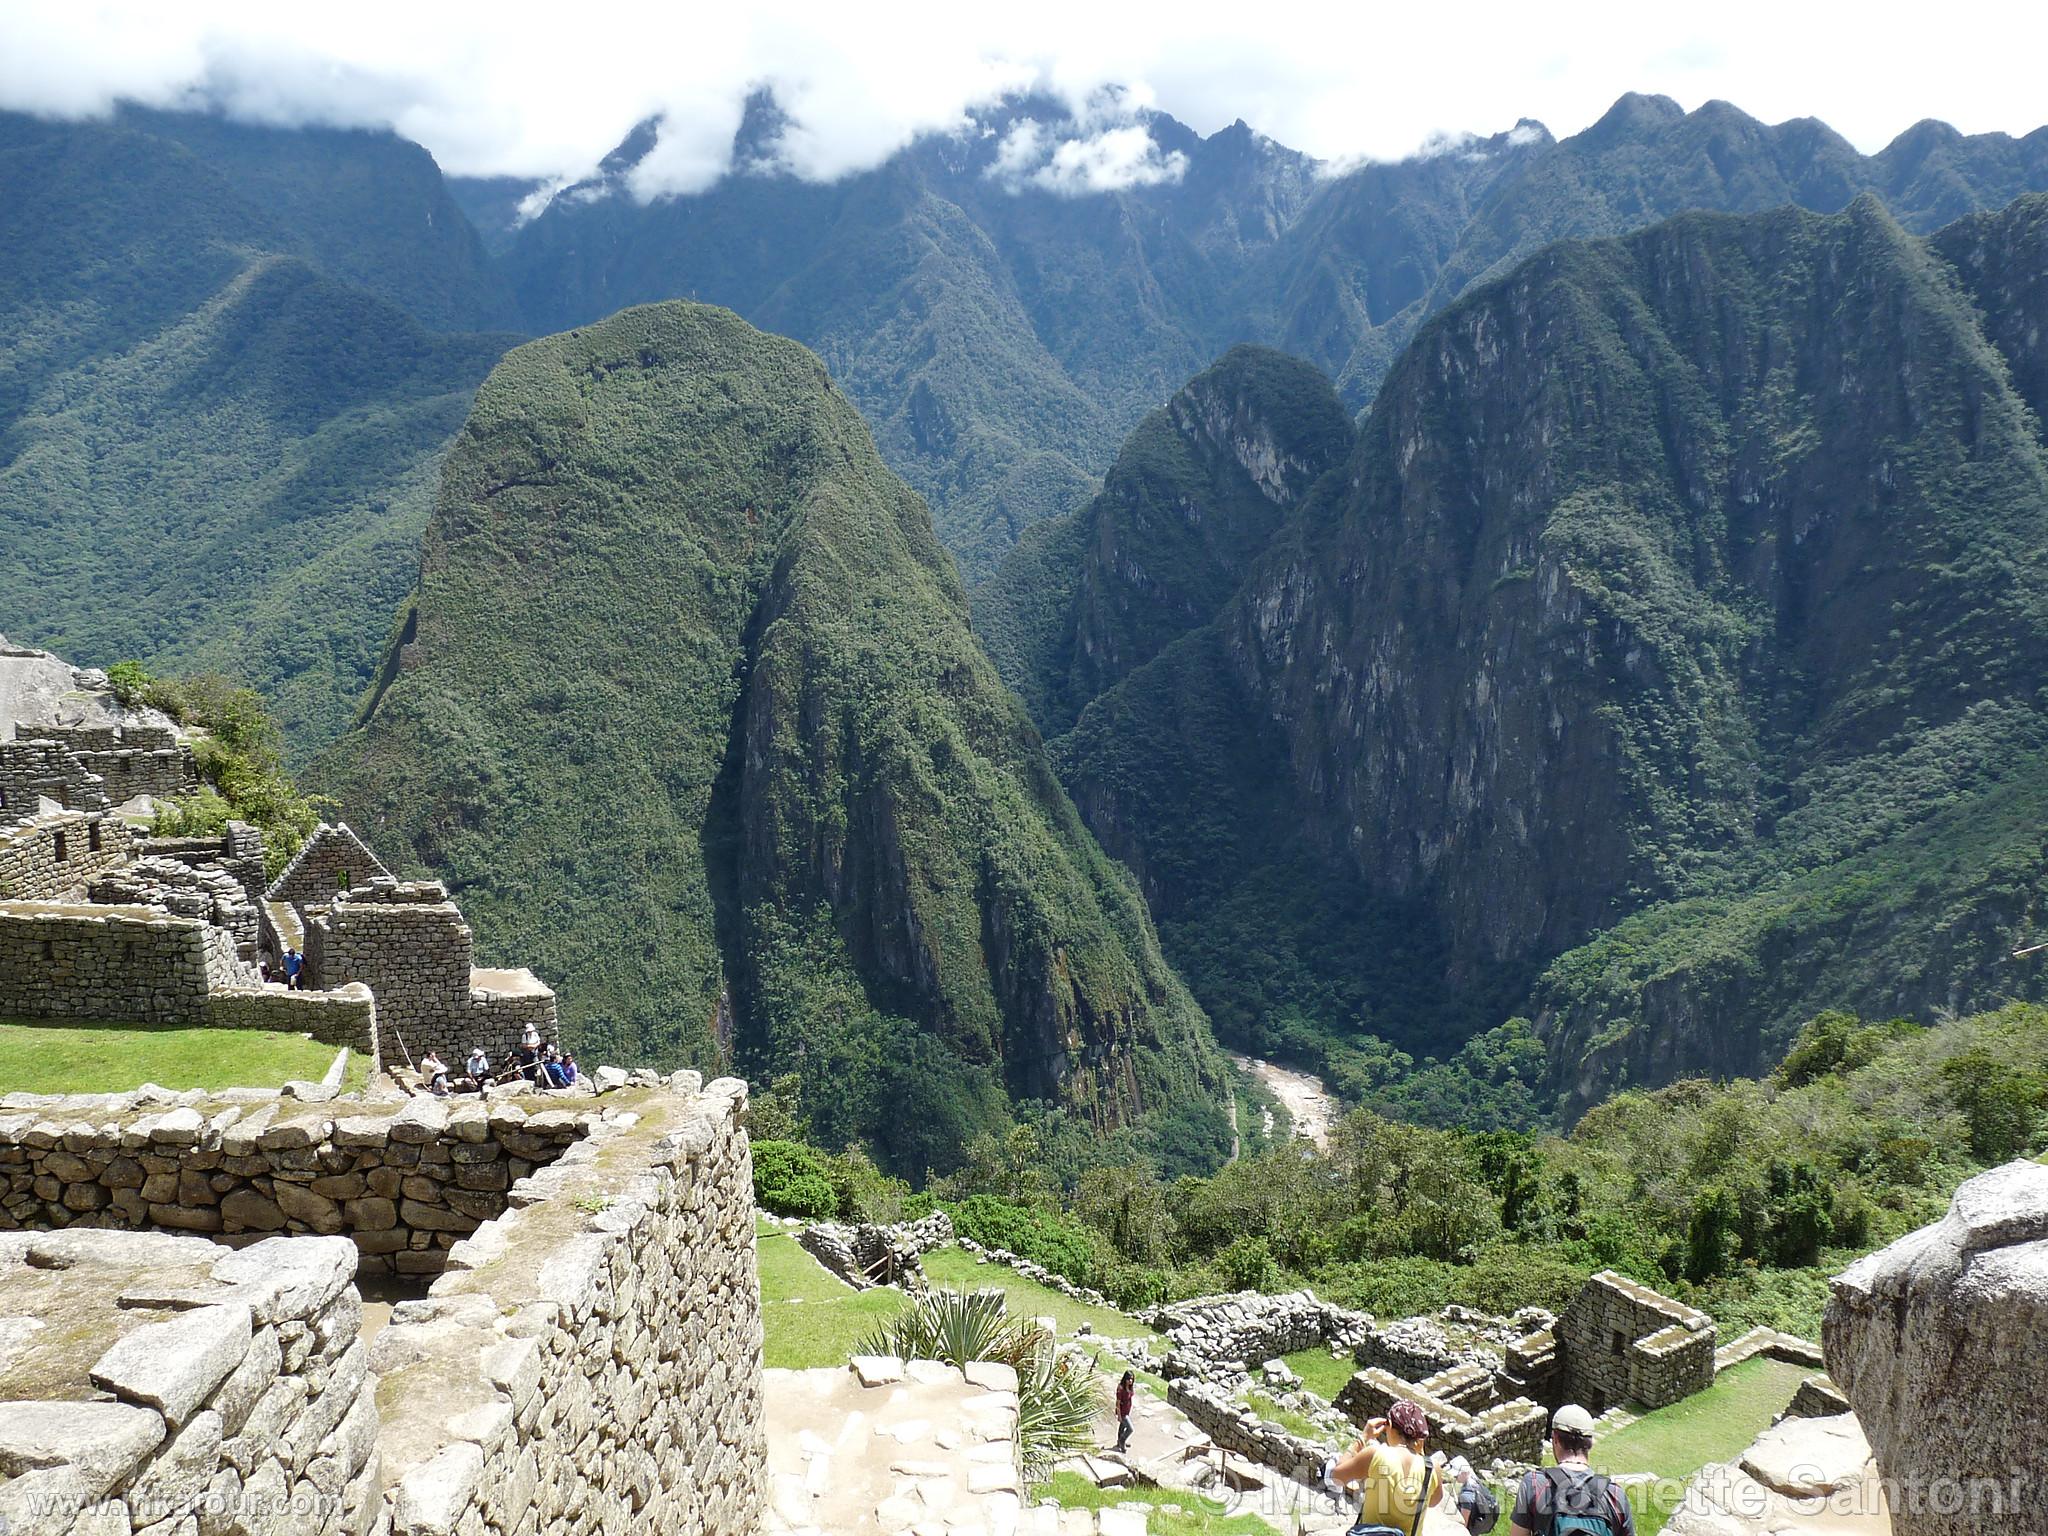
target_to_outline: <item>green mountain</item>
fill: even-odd
[[[95,665],[135,656],[167,670],[223,669],[262,687],[301,752],[345,728],[378,657],[377,635],[406,589],[440,458],[477,384],[512,338],[441,330],[494,313],[480,247],[423,151],[387,135],[241,129],[188,116],[122,112],[110,123],[56,124],[0,113],[0,319],[10,343],[0,354],[0,520],[13,532],[0,554],[0,607],[14,632]]]
[[[526,326],[540,332],[586,323],[625,304],[682,296],[717,302],[816,349],[868,417],[886,461],[931,502],[942,538],[977,583],[1030,524],[1080,506],[1126,436],[1184,379],[1237,342],[1269,344],[1317,363],[1355,410],[1368,404],[1393,360],[1426,317],[1555,239],[1619,234],[1694,208],[1757,212],[1789,203],[1828,213],[1874,191],[1908,229],[1924,231],[2048,185],[2048,128],[2018,140],[1924,123],[1869,158],[1812,119],[1768,126],[1719,101],[1688,114],[1665,97],[1626,96],[1595,126],[1561,142],[1531,121],[1491,138],[1451,140],[1409,160],[1334,173],[1238,124],[1205,139],[1161,113],[1130,114],[1150,142],[1150,179],[1094,191],[1056,175],[1055,144],[1084,151],[1097,127],[1040,98],[1011,99],[978,115],[960,134],[925,136],[874,170],[816,186],[780,169],[775,104],[756,99],[737,135],[734,173],[703,193],[641,201],[639,176],[659,141],[660,123],[642,124],[595,175],[519,227],[507,227],[508,188],[465,190],[504,259]]]
[[[669,302],[515,349],[490,375],[449,457],[385,684],[365,722],[315,762],[310,776],[380,848],[451,880],[490,950],[534,965],[558,987],[573,1042],[624,1059],[801,1072],[815,1132],[834,1145],[861,1135],[916,1170],[956,1159],[975,1131],[1001,1122],[1012,1099],[1056,1100],[1102,1131],[1134,1125],[1170,1165],[1212,1162],[1227,1146],[1220,1070],[1201,1015],[1160,957],[1140,895],[1086,833],[1048,766],[1037,734],[974,640],[957,578],[921,500],[885,468],[857,411],[810,352],[712,308]]]
[[[2040,413],[2046,198],[2030,198],[1920,240],[1866,196],[1839,215],[1688,216],[1621,240],[1552,246],[1427,324],[1385,381],[1348,463],[1305,496],[1209,626],[1191,631],[1088,703],[1053,755],[1091,826],[1145,880],[1167,948],[1227,1038],[1250,1026],[1299,1048],[1369,1029],[1403,1049],[1445,1056],[1478,1024],[1524,1011],[1549,1047],[1548,1089],[1581,1106],[1618,1083],[1751,1071],[1782,1053],[1800,1021],[1828,1006],[1923,1016],[2037,993],[2040,983],[2006,955],[2029,930],[2044,883],[2047,458]],[[1246,888],[1269,893],[1262,948],[1216,955],[1215,914]],[[1333,943],[1330,913],[1374,913],[1342,896],[1353,885],[1380,903],[1377,926]],[[1402,988],[1359,1000],[1345,989],[1392,952]],[[1029,599],[1022,553],[994,584],[1012,611]],[[1199,924],[1178,921],[1188,888],[1215,892]],[[1141,538],[1118,561],[1142,569],[1151,552]],[[1070,686],[1056,665],[1037,686]]]

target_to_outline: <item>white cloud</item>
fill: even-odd
[[[1131,107],[1151,101],[1205,133],[1241,117],[1276,140],[1327,159],[1388,158],[1531,116],[1562,136],[1590,124],[1624,90],[1665,92],[1690,107],[1720,96],[1769,121],[1817,115],[1870,151],[1923,116],[1945,117],[1967,131],[2030,131],[2048,115],[2037,66],[2048,46],[2048,6],[1956,0],[1931,24],[1923,10],[1878,0],[1845,26],[1839,8],[1766,0],[1656,7],[1591,0],[1548,6],[1473,0],[1451,13],[1411,4],[1217,0],[1042,0],[1028,7],[960,6],[953,0],[745,0],[724,6],[660,0],[592,0],[570,7],[530,0],[367,0],[279,4],[274,0],[0,0],[0,105],[66,116],[102,112],[121,97],[159,105],[216,104],[253,120],[389,127],[424,144],[454,173],[581,177],[641,119],[663,117],[661,141],[633,182],[641,196],[703,187],[727,169],[732,130],[750,90],[771,89],[789,120],[772,156],[795,174],[826,179],[874,164],[922,132],[958,132],[972,109],[1020,89],[1054,94],[1076,115],[1064,142],[1015,146],[1030,174],[1068,191],[1171,177],[1173,166],[1129,133]]]

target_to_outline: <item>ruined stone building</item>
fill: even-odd
[[[0,1016],[286,1029],[408,1063],[431,1048],[453,1064],[479,1043],[500,1062],[529,1025],[550,1039],[558,1026],[554,994],[528,970],[477,967],[472,932],[442,886],[398,880],[346,825],[322,825],[274,880],[266,881],[264,840],[255,828],[232,822],[219,838],[156,838],[143,832],[153,800],[194,790],[200,782],[191,748],[163,718],[122,718],[94,674],[77,672],[78,685],[57,694],[77,719],[53,720],[45,688],[37,718],[9,721],[0,745]],[[301,991],[264,980],[263,967],[281,979],[288,948],[307,957]],[[56,659],[25,652],[48,669]]]

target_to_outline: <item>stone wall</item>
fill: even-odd
[[[339,893],[375,880],[391,878],[391,872],[346,824],[322,824],[264,892],[268,899],[284,901],[303,911],[332,903]]]
[[[252,980],[237,961],[232,935],[198,918],[171,917],[146,907],[114,907],[0,900],[0,1013],[30,1018],[93,1018],[150,1023],[204,1025],[209,1017],[208,995],[213,985],[237,985]]]
[[[41,725],[28,729],[25,734],[53,742],[85,772],[99,779],[109,800],[118,805],[139,795],[170,798],[191,794],[199,785],[192,750],[167,727],[138,724],[123,726],[109,724],[86,726]]]
[[[131,855],[133,839],[125,823],[116,817],[75,810],[35,816],[28,820],[0,826],[0,900],[31,901],[59,900],[81,894],[88,883],[122,864]]]
[[[1335,1399],[1335,1406],[1360,1427],[1374,1417],[1383,1417],[1394,1402],[1406,1400],[1422,1408],[1431,1426],[1430,1449],[1463,1455],[1480,1467],[1497,1460],[1533,1464],[1541,1454],[1549,1417],[1544,1407],[1523,1397],[1493,1404],[1475,1413],[1435,1394],[1433,1385],[1454,1383],[1448,1376],[1414,1384],[1374,1366],[1355,1374]]]
[[[318,1536],[367,1530],[378,1508],[377,1399],[360,1333],[362,1313],[348,1244],[316,1239],[264,1242],[235,1253],[195,1238],[97,1231],[0,1236],[0,1317],[42,1325],[15,1334],[0,1366],[0,1529],[46,1536],[118,1533],[273,1532]]]
[[[252,906],[260,907],[265,899],[265,844],[261,830],[242,822],[232,820],[219,838],[140,838],[135,844],[136,855],[171,859],[200,868],[219,868],[235,878]]]
[[[1313,1485],[1319,1480],[1321,1462],[1331,1454],[1331,1448],[1295,1435],[1261,1417],[1214,1384],[1192,1377],[1169,1382],[1167,1402],[1220,1448],[1277,1471],[1300,1482]]]
[[[1351,1349],[1374,1328],[1372,1316],[1335,1307],[1306,1290],[1276,1295],[1250,1291],[1201,1297],[1163,1305],[1154,1311],[1150,1322],[1176,1346],[1214,1365],[1255,1368],[1263,1361],[1304,1349],[1327,1346]]]
[[[361,1339],[362,1299],[352,1283],[362,1237],[222,1235],[222,1240],[95,1228],[62,1200],[47,1215],[72,1222],[64,1231],[0,1234],[0,1527],[58,1536],[247,1536],[251,1533],[570,1536],[629,1530],[655,1536],[756,1536],[765,1506],[761,1334],[743,1084],[679,1074],[663,1086],[608,1095],[605,1109],[575,1120],[566,1146],[495,1193],[500,1214],[442,1249],[446,1269],[425,1299],[400,1303],[371,1348]],[[437,1148],[454,1170],[487,1166],[456,1152],[496,1144],[509,1170],[528,1137],[552,1142],[542,1114],[521,1117],[516,1106],[408,1101],[403,1112],[348,1115],[251,1092],[162,1105],[140,1090],[115,1114],[110,1146],[92,1128],[112,1102],[58,1101],[5,1116],[6,1156],[38,1152],[50,1179],[103,1160],[118,1192],[140,1173],[165,1212],[202,1209],[238,1160],[263,1159],[274,1194],[288,1184],[310,1195],[342,1155],[377,1150],[386,1160],[348,1171],[428,1167]],[[310,1204],[288,1227],[321,1224]]]
[[[371,1354],[390,1409],[381,1439],[393,1536],[531,1536],[633,1531],[659,1536],[756,1536],[766,1502],[759,1294],[754,1259],[750,1153],[742,1125],[745,1085],[726,1078],[691,1096],[656,1092],[547,1169],[513,1186],[512,1209],[457,1246],[427,1299],[400,1304]]]
[[[381,1067],[373,995],[361,984],[349,984],[327,991],[289,991],[280,983],[225,987],[208,994],[206,1022],[210,1027],[269,1030],[308,1035],[315,1040],[367,1055],[373,1072]]]
[[[308,985],[326,987],[353,980],[368,985],[376,996],[382,1054],[389,1060],[416,1059],[431,1049],[456,1066],[474,1045],[482,1044],[494,1063],[502,1063],[529,1024],[547,1039],[557,1031],[555,994],[525,970],[478,970],[472,967],[473,933],[438,882],[397,882],[384,876],[346,890],[329,907],[308,910],[305,953]]]
[[[159,907],[172,915],[198,917],[231,933],[238,958],[251,967],[258,962],[259,914],[239,879],[219,866],[145,855],[94,879],[86,890],[87,899],[95,904]]]
[[[438,1275],[456,1242],[505,1210],[511,1185],[553,1162],[590,1132],[596,1117],[554,1108],[530,1114],[513,1102],[416,1098],[399,1105],[336,1115],[331,1106],[252,1092],[211,1097],[196,1095],[170,1109],[135,1108],[130,1095],[64,1099],[0,1117],[0,1229],[87,1226],[169,1229],[234,1238],[280,1232],[346,1236],[360,1253],[362,1272]]]
[[[104,780],[91,771],[61,745],[48,739],[19,739],[0,742],[0,819],[11,820],[36,814],[42,800],[47,799],[61,807],[82,810],[107,810],[111,803]]]
[[[1649,1407],[1665,1406],[1705,1389],[1713,1381],[1715,1330],[1712,1318],[1611,1270],[1593,1276],[1559,1319],[1554,1329],[1565,1396],[1597,1413],[1625,1401]]]
[[[798,1235],[797,1242],[825,1268],[858,1290],[877,1285],[895,1285],[910,1291],[922,1291],[926,1286],[919,1255],[953,1240],[954,1230],[950,1216],[942,1210],[915,1221],[890,1225],[859,1223],[849,1226],[827,1222],[809,1224]]]

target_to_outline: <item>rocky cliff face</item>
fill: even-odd
[[[1838,1003],[1887,1015],[1985,1004],[2032,983],[2003,960],[2045,889],[2037,768],[2048,732],[2035,692],[2048,651],[2048,457],[2037,414],[2041,198],[1921,241],[1867,197],[1839,215],[1688,216],[1622,240],[1553,246],[1425,326],[1386,381],[1348,462],[1297,503],[1209,629],[1185,633],[1101,691],[1054,747],[1063,777],[1092,825],[1139,873],[1211,1015],[1202,935],[1178,926],[1215,870],[1322,891],[1299,931],[1277,901],[1263,940],[1298,960],[1309,924],[1376,909],[1373,932],[1320,957],[1358,977],[1371,950],[1440,955],[1447,994],[1388,1005],[1384,973],[1356,1006],[1290,988],[1330,1028],[1357,1027],[1442,1050],[1413,1015],[1499,1019],[1520,1003],[1547,1037],[1567,1102],[1692,1071],[1750,1072],[1772,1059],[1803,1016]],[[1151,547],[1140,531],[1116,566],[1146,570]]]
[[[1040,728],[1050,736],[1065,732],[1085,705],[1188,632],[1207,624],[1226,603],[1287,514],[1349,450],[1355,433],[1346,412],[1322,375],[1306,363],[1266,349],[1241,345],[1190,381],[1131,435],[1090,504],[1034,533],[974,595],[975,622],[1006,680],[1025,697]]]
[[[1218,1136],[1218,1066],[1200,1014],[1160,958],[1140,898],[1079,824],[1030,727],[969,633],[964,597],[922,502],[882,466],[858,416],[810,352],[706,307],[671,303],[518,349],[491,375],[451,456],[389,682],[366,722],[314,767],[371,839],[450,879],[483,930],[557,979],[571,1040],[659,1061],[740,1059],[757,1072],[801,1071],[815,1131],[829,1139],[869,1135],[911,1167],[951,1158],[1016,1095],[1061,1100],[1104,1128],[1184,1114],[1197,1146]]]
[[[2035,553],[2048,535],[2048,462],[2034,417],[1945,263],[1866,198],[1841,216],[1688,217],[1620,242],[1549,250],[1431,324],[1390,377],[1366,426],[1342,503],[1317,501],[1261,565],[1227,619],[1230,648],[1259,707],[1285,731],[1296,800],[1385,889],[1427,895],[1465,968],[1560,952],[1644,906],[1725,888],[1850,851],[1833,828],[1825,850],[1798,846],[1936,737],[1978,739],[2010,704],[2030,715],[2048,619]],[[1561,1028],[1579,1047],[1606,1022],[1572,1015]],[[1941,808],[1936,793],[1894,810],[1904,823]]]

